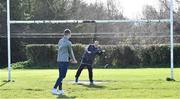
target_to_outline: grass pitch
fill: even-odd
[[[140,99],[138,98],[159,99],[166,98],[172,99],[172,98],[176,99],[180,99],[180,68],[176,68],[174,72],[175,74],[175,82],[170,82],[166,81],[166,77],[170,76],[170,69],[94,69],[94,80],[98,81],[102,81],[102,83],[95,82],[95,85],[91,86],[87,83],[75,84],[72,83],[76,70],[69,70],[65,79],[63,83],[63,88],[65,91],[65,95],[57,96],[50,93],[51,90],[57,78],[58,74],[58,70],[55,69],[51,70],[12,70],[12,78],[15,82],[4,82],[7,78],[7,70],[0,70],[0,98],[56,98],[123,98]],[[79,79],[82,80],[88,80],[88,73],[86,69],[82,73]]]

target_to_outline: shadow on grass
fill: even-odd
[[[20,90],[33,91],[43,91],[43,89],[0,89],[1,90]]]
[[[23,90],[32,91],[43,91],[43,89],[34,89],[28,88],[30,89],[25,89]]]
[[[76,84],[79,85],[90,88],[97,88],[101,89],[105,88],[105,86],[99,85],[94,85],[96,84],[90,85],[85,84],[81,83]]]
[[[4,80],[2,84],[0,86],[1,87],[9,83],[11,81],[8,81]]]
[[[60,95],[55,99],[75,99],[77,97],[73,96],[68,96],[64,95]]]
[[[180,81],[174,80],[176,81],[170,81],[168,82],[180,83]]]

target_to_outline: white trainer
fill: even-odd
[[[59,90],[59,94],[64,94],[65,93],[64,90]]]
[[[56,95],[60,95],[60,92],[57,91],[57,89],[53,88],[51,91],[52,94]]]

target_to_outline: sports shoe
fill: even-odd
[[[92,81],[91,80],[90,85],[94,85],[94,82]]]
[[[56,95],[60,95],[60,92],[57,91],[57,89],[53,88],[51,91],[52,94]]]
[[[65,93],[64,90],[59,90],[59,93],[60,95]]]
[[[78,79],[79,78],[75,77],[75,83],[78,83]]]

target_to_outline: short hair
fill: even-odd
[[[71,30],[69,29],[65,29],[64,31],[64,35],[67,36],[67,35],[71,34]]]

